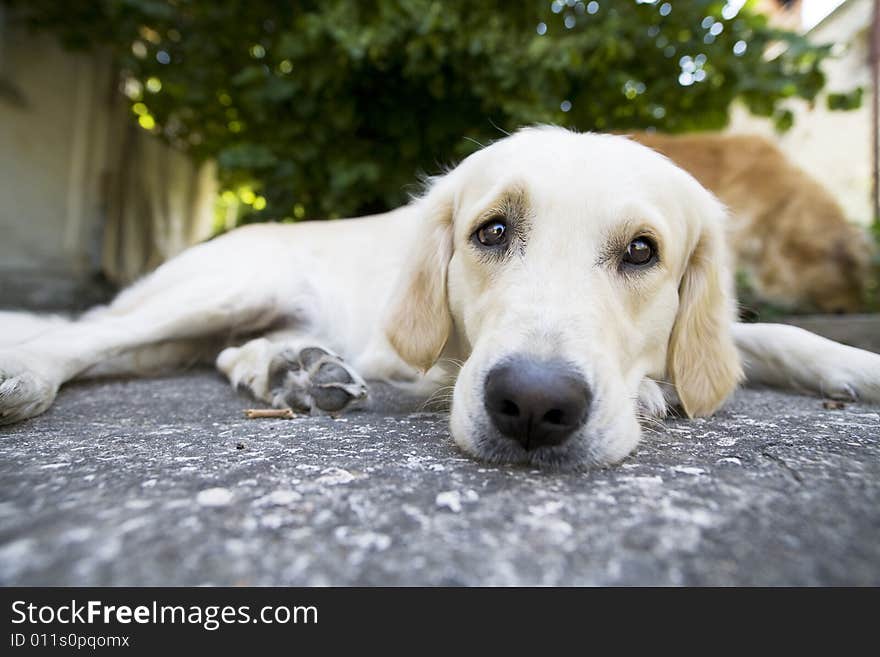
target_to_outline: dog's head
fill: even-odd
[[[385,332],[405,362],[426,371],[440,358],[446,345],[455,345],[464,362],[454,387],[451,423],[453,437],[463,450],[490,461],[556,465],[609,464],[624,458],[640,438],[639,397],[665,381],[689,416],[711,414],[735,388],[742,371],[729,331],[734,314],[722,227],[724,209],[690,176],[661,155],[622,137],[575,133],[557,128],[530,128],[479,151],[434,183],[416,204],[419,221],[400,284],[391,306]]]

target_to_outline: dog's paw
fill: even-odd
[[[818,390],[822,396],[841,401],[861,402],[875,404],[880,403],[880,355],[839,345],[832,359],[819,359],[820,366],[816,377],[819,381]]]
[[[272,404],[275,408],[290,408],[299,412],[315,414],[341,413],[367,397],[367,386],[360,376],[339,357],[327,350],[316,346],[298,346],[274,343],[261,337],[242,346],[225,349],[218,357],[217,366],[235,386],[246,389],[257,398]]]
[[[59,387],[57,383],[29,369],[13,360],[3,359],[0,363],[0,425],[13,423],[39,415],[49,408],[56,396]]]
[[[288,407],[294,410],[316,414],[341,412],[367,397],[367,386],[360,376],[339,357],[319,347],[312,346],[299,349],[284,349],[273,358],[269,366],[268,381],[270,400],[275,407]]]
[[[653,379],[645,378],[640,384],[637,402],[638,412],[642,418],[662,419],[666,417],[668,413],[668,401],[660,384]]]
[[[855,371],[846,376],[835,375],[826,377],[821,383],[819,392],[823,396],[834,400],[850,402],[860,402],[874,404],[880,403],[880,363],[878,369],[870,372],[863,372]]]
[[[849,402],[854,402],[858,400],[859,396],[854,387],[849,383],[845,381],[833,381],[829,382],[823,382],[820,386],[820,395],[833,400]]]

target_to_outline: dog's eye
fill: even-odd
[[[474,235],[477,241],[484,246],[491,247],[497,247],[503,245],[507,242],[509,232],[506,222],[500,218],[493,218],[478,228]]]
[[[649,237],[638,237],[630,242],[622,258],[623,262],[629,265],[638,266],[645,266],[653,263],[656,258],[656,245]]]

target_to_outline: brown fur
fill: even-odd
[[[662,153],[690,173],[728,206],[732,215],[730,239],[739,270],[744,272],[759,298],[786,307],[829,312],[853,312],[861,308],[871,255],[868,237],[857,227],[847,221],[840,207],[821,184],[795,165],[770,140],[754,135],[725,135],[710,133],[677,136],[658,134],[638,133],[631,136],[637,141]]]

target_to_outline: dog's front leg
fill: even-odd
[[[838,343],[793,326],[777,324],[734,324],[733,335],[742,358],[748,382],[810,392],[837,399],[880,403],[880,355]]]
[[[293,332],[281,331],[250,341],[239,347],[230,347],[220,353],[216,362],[218,368],[234,386],[245,388],[256,398],[266,402],[277,408],[290,408],[295,411],[316,415],[337,414],[356,406],[367,398],[367,387],[360,375],[339,356],[315,340]]]

